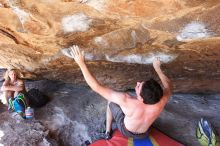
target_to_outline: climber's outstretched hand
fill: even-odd
[[[81,65],[79,64],[84,63],[85,59],[84,58],[84,52],[81,52],[79,47],[77,45],[73,45],[73,46],[69,48],[71,49],[70,52],[71,56],[72,56],[78,65]]]

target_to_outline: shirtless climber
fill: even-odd
[[[127,137],[140,138],[144,138],[147,136],[147,132],[149,128],[152,124],[157,118],[163,110],[168,100],[172,93],[172,83],[162,71],[160,67],[161,64],[159,58],[156,58],[153,63],[153,66],[161,81],[163,86],[163,90],[161,87],[155,80],[151,79],[147,81],[138,82],[135,88],[136,96],[132,96],[127,93],[115,91],[107,87],[102,86],[93,76],[88,69],[85,63],[84,54],[80,50],[78,46],[72,46],[70,53],[71,55],[79,66],[88,85],[96,92],[109,101],[108,103],[106,115],[106,126],[105,139],[109,139],[111,138],[110,134],[112,121],[114,119],[116,122],[117,127],[123,135]]]

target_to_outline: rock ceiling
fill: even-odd
[[[0,68],[16,68],[21,69],[24,73],[24,78],[31,79],[37,79],[44,78],[52,80],[58,80],[66,82],[85,84],[79,69],[72,59],[64,56],[66,50],[73,44],[79,45],[85,53],[85,56],[89,67],[100,82],[116,89],[131,89],[135,85],[136,81],[143,80],[156,76],[151,64],[154,57],[160,57],[163,63],[162,67],[167,75],[173,80],[176,92],[216,92],[220,91],[220,6],[220,0],[213,1],[209,0],[113,0],[18,0],[0,0]]]

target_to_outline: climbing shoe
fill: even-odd
[[[214,133],[213,128],[209,121],[208,121],[205,119],[201,118],[199,122],[198,121],[198,125],[196,131],[196,136],[198,140],[202,146],[220,146],[217,140],[217,135]]]
[[[99,133],[99,134],[95,136],[96,140],[104,139],[107,140],[111,139],[111,133],[109,132],[105,133]]]

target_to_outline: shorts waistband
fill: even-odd
[[[125,125],[124,124],[124,128],[129,132],[135,135],[143,135],[147,133],[148,132],[140,133],[132,132],[127,129]]]

